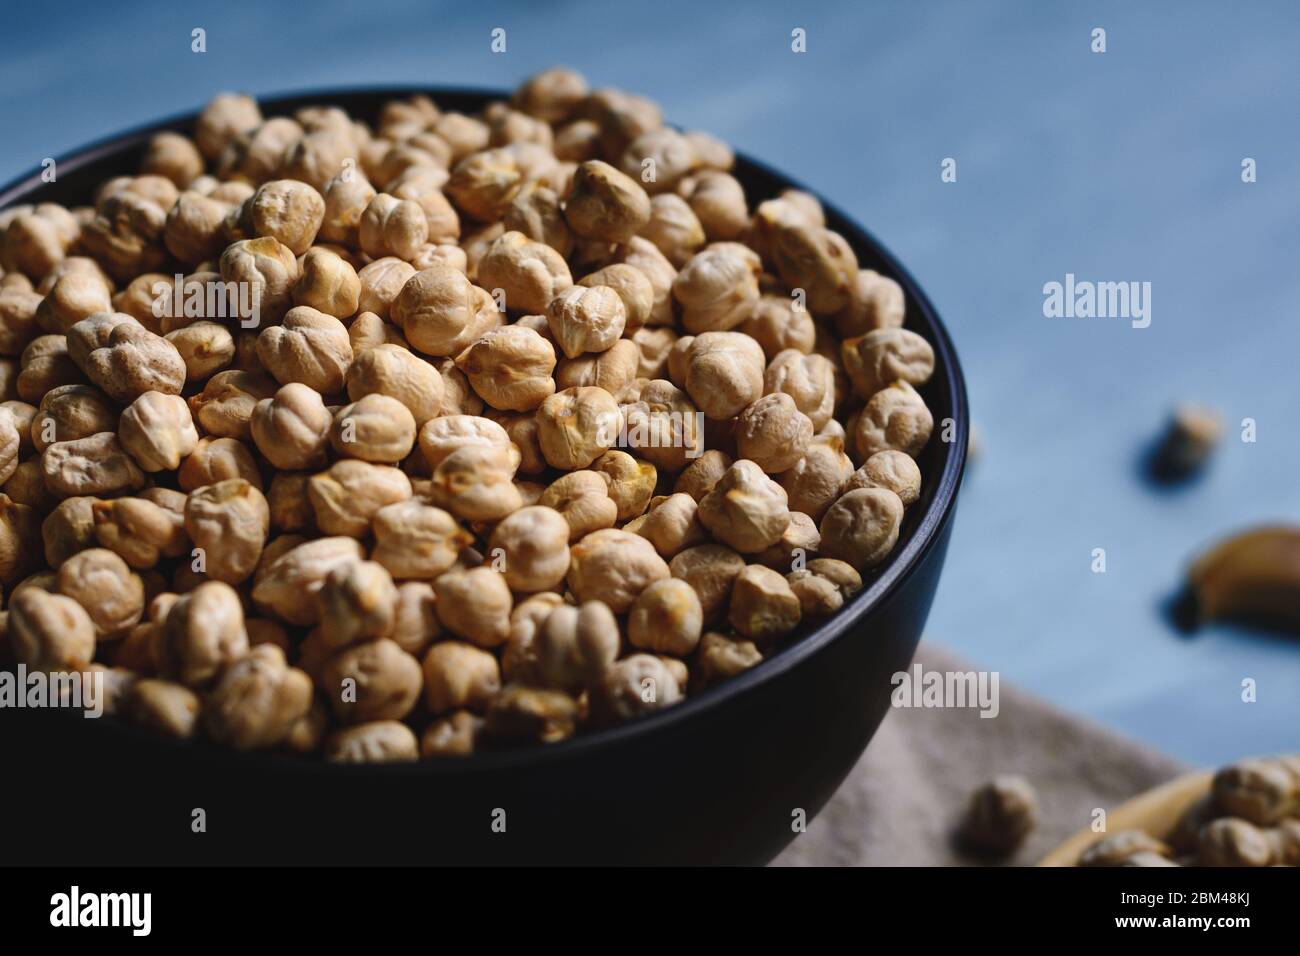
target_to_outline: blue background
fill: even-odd
[[[322,86],[411,82],[507,87],[557,61],[582,69],[596,85],[621,86],[653,96],[673,123],[710,130],[827,195],[875,232],[912,269],[947,321],[962,354],[985,453],[968,478],[946,574],[926,633],[1007,678],[1188,760],[1207,763],[1300,746],[1300,641],[1224,625],[1181,635],[1162,610],[1193,553],[1232,528],[1300,515],[1300,445],[1295,441],[1300,330],[1295,322],[1300,248],[1300,147],[1295,93],[1300,89],[1300,8],[1288,3],[924,3],[725,5],[689,2],[470,4],[317,1],[309,4],[76,3],[7,5],[0,41],[0,178],[7,180],[84,142],[202,104],[221,88],[266,93]],[[1173,402],[1182,398],[1216,404],[1231,423],[1256,418],[1258,443],[1241,444],[1234,426],[1204,480],[1174,492],[1146,484],[1137,461]],[[1152,282],[1152,325],[1137,331],[1121,320],[1049,320],[1042,315],[1042,287],[1071,271],[1081,279]],[[490,30],[507,28],[507,53],[489,52]],[[958,159],[958,182],[940,183],[942,158]],[[794,26],[808,30],[808,53],[789,51]],[[207,29],[207,54],[189,51],[193,27]],[[1258,183],[1241,183],[1242,158],[1258,160]],[[1240,682],[1257,679],[1259,703],[1241,703]],[[1090,31],[1107,29],[1107,53],[1090,53]],[[1091,551],[1106,548],[1108,573],[1091,573]]]

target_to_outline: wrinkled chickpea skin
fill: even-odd
[[[4,633],[14,657],[37,667],[108,666],[119,683],[121,715],[163,734],[356,762],[461,755],[500,745],[545,743],[651,712],[759,663],[767,649],[839,612],[896,547],[904,509],[924,494],[919,465],[935,424],[921,394],[934,373],[934,348],[905,326],[905,296],[895,280],[860,266],[813,196],[789,190],[774,199],[746,194],[725,143],[666,125],[656,104],[554,68],[475,115],[445,112],[422,96],[385,105],[373,126],[328,106],[265,119],[251,98],[223,93],[188,132],[158,134],[144,147],[140,170],[102,184],[90,206],[71,211],[51,202],[0,213],[0,435],[0,581],[9,588]],[[1271,833],[1268,772],[1226,774],[1222,786],[1248,825]],[[1234,859],[1258,842],[1252,831],[1219,826],[1206,849]],[[170,298],[175,264],[182,271],[182,308]]]

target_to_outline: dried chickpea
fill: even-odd
[[[610,483],[604,474],[589,470],[580,470],[564,474],[547,487],[539,500],[539,504],[554,509],[563,517],[569,529],[568,539],[572,542],[595,530],[613,527],[618,517],[618,506],[610,496]]]
[[[614,243],[626,243],[643,229],[650,219],[651,206],[649,198],[640,184],[600,159],[580,163],[574,175],[572,190],[565,205],[565,218],[573,232],[580,237]]]
[[[280,320],[292,305],[291,291],[301,275],[301,267],[292,250],[273,237],[262,237],[236,241],[227,247],[220,256],[219,267],[221,278],[226,283],[240,283],[237,287],[249,289],[254,314],[239,317],[245,327],[267,326]]]
[[[243,613],[238,593],[226,583],[207,580],[188,593],[180,595],[170,606],[155,632],[154,656],[160,675],[191,688],[199,688],[210,684],[223,668],[246,654],[249,648]]]
[[[844,368],[858,396],[867,400],[895,381],[904,381],[913,386],[919,386],[927,382],[934,371],[934,350],[927,341],[916,333],[900,328],[885,328],[871,331],[843,342],[842,353]]]
[[[278,387],[277,382],[265,373],[234,369],[216,373],[205,385],[202,392],[188,400],[194,418],[209,436],[243,440],[251,439],[251,418],[258,403],[275,395]]]
[[[194,546],[203,551],[205,558],[205,573],[211,579],[237,585],[254,572],[269,532],[269,506],[261,491],[244,479],[233,478],[200,488],[190,493],[185,506],[185,529]]]
[[[766,476],[758,465],[751,461],[741,460],[731,466],[699,503],[698,518],[716,539],[742,553],[757,553],[778,542],[791,521],[786,491]]]
[[[388,318],[391,306],[407,282],[417,271],[411,264],[393,256],[386,256],[369,263],[358,271],[358,278],[361,284],[358,308],[360,312],[370,312],[382,319]]]
[[[561,257],[566,257],[572,250],[574,238],[564,218],[562,206],[558,195],[552,190],[534,182],[526,184],[514,197],[503,213],[503,224],[506,231],[520,233],[528,239],[546,245]],[[564,273],[569,274],[567,264]]]
[[[527,506],[513,512],[496,525],[488,541],[489,556],[494,560],[500,559],[500,569],[512,591],[522,593],[546,591],[559,585],[564,579],[570,565],[569,527],[563,515],[547,506]]]
[[[475,391],[493,408],[517,411],[529,411],[536,408],[556,391],[556,383],[552,376],[556,361],[554,350],[548,341],[532,329],[516,326],[505,326],[488,332],[474,342],[456,361],[457,366],[465,373]]]
[[[485,720],[468,711],[460,710],[435,720],[428,725],[421,736],[420,751],[422,759],[467,756],[474,752],[476,739],[482,730]]]
[[[502,289],[508,309],[515,312],[538,313],[545,311],[549,303],[573,284],[568,266],[559,252],[547,245],[529,238],[520,232],[506,231],[490,245],[478,265],[478,282],[487,289]]]
[[[234,338],[226,327],[213,322],[202,321],[169,333],[165,337],[178,351],[186,367],[187,379],[191,382],[200,382],[230,365],[237,353]]]
[[[175,471],[185,457],[194,452],[198,442],[198,434],[194,426],[190,411],[183,399],[178,396],[149,391],[136,398],[123,412],[120,420],[118,436],[122,446],[142,469],[148,472]]]
[[[348,395],[355,402],[370,394],[380,393],[400,401],[412,415],[418,429],[438,415],[443,402],[444,382],[436,368],[400,345],[380,344],[357,355],[349,369],[346,382]]]
[[[479,416],[450,414],[431,420],[422,427],[419,437],[420,448],[430,468],[435,469],[446,458],[454,452],[468,446],[487,447],[493,446],[508,450],[512,447],[509,436],[503,427],[494,421]]]
[[[694,664],[701,686],[708,687],[737,675],[761,662],[762,654],[752,641],[736,640],[715,632],[704,633],[699,644]]]
[[[537,676],[544,686],[575,694],[596,682],[617,657],[620,640],[618,623],[609,607],[600,600],[590,600],[578,606],[562,604],[554,608],[541,625],[535,641]]]
[[[48,444],[42,453],[41,464],[47,487],[55,496],[66,497],[89,495],[98,496],[112,496],[138,490],[145,484],[144,474],[122,447],[114,432],[103,432],[85,438]]]
[[[897,282],[872,270],[864,269],[859,271],[850,286],[847,304],[834,317],[836,327],[841,337],[845,339],[866,334],[874,330],[896,328],[901,327],[904,321],[905,305],[904,293]]]
[[[391,630],[395,619],[397,591],[389,572],[381,565],[371,560],[336,564],[325,576],[315,598],[318,607],[320,639],[329,647],[337,648],[358,642],[386,636]]]
[[[281,324],[264,329],[257,338],[257,354],[262,364],[282,385],[297,382],[307,385],[323,395],[331,395],[342,392],[346,375],[353,358],[351,343],[346,329],[338,319],[306,306],[296,306],[288,311]]]
[[[461,211],[473,218],[485,222],[497,221],[519,190],[524,180],[518,161],[518,154],[509,147],[497,147],[473,152],[458,160],[444,190]]]
[[[651,501],[658,479],[657,470],[653,464],[635,459],[625,452],[618,450],[607,451],[594,461],[591,467],[606,480],[609,495],[617,507],[618,520],[627,521],[643,514]]]
[[[237,440],[228,438],[201,438],[194,450],[182,463],[177,473],[177,483],[183,491],[190,492],[224,480],[238,478],[243,479],[256,488],[262,488],[262,479],[256,463],[246,446]]]
[[[898,450],[886,449],[875,453],[868,458],[864,465],[849,477],[843,487],[845,492],[859,488],[885,488],[896,493],[905,506],[912,504],[920,496],[921,474],[915,461],[906,453]]]
[[[682,550],[704,543],[709,538],[697,518],[698,504],[692,497],[683,493],[677,493],[660,499],[653,499],[649,511],[625,525],[625,530],[632,531],[650,541],[665,560],[669,560]]]
[[[853,567],[843,561],[827,558],[817,558],[808,562],[807,567],[793,571],[786,575],[786,580],[800,601],[803,616],[810,618],[825,617],[838,611],[862,586],[861,577]]]
[[[319,234],[320,239],[327,242],[341,243],[354,248],[359,247],[359,226],[362,214],[377,193],[369,181],[355,170],[346,169],[328,180],[323,193],[325,208]]]
[[[578,285],[561,292],[546,305],[548,324],[555,341],[567,357],[572,359],[588,352],[602,352],[612,347],[622,336],[627,320],[627,310],[618,292],[610,287]]]
[[[318,246],[308,250],[301,260],[301,275],[290,292],[295,305],[309,307],[327,315],[342,319],[352,316],[357,312],[360,301],[361,283],[356,271],[348,261],[330,249]]]
[[[273,397],[262,399],[254,408],[249,421],[251,436],[258,449],[276,469],[294,470],[318,467],[325,462],[329,435],[333,420],[319,393],[307,385],[291,383],[281,387]]]
[[[662,660],[649,654],[635,654],[616,662],[607,669],[591,692],[591,707],[593,720],[599,724],[626,720],[670,706],[682,700],[682,690],[672,672]]]
[[[313,476],[308,483],[308,493],[320,530],[328,535],[346,535],[358,538],[368,535],[372,518],[384,506],[411,498],[412,492],[409,478],[397,468],[351,459],[337,462],[325,471]]]
[[[363,252],[375,259],[390,256],[409,261],[428,240],[428,222],[423,209],[416,202],[380,192],[371,200],[360,217],[358,240]]]
[[[144,594],[142,581],[116,553],[102,548],[89,548],[69,557],[59,569],[56,583],[58,592],[77,601],[86,611],[93,623],[98,641],[119,640],[138,623],[144,610]]]
[[[976,851],[1005,856],[1015,852],[1037,823],[1037,798],[1033,787],[1022,777],[1014,775],[1000,775],[973,791],[961,830],[961,838],[965,844]]]
[[[635,647],[657,653],[683,657],[691,653],[698,643],[703,629],[703,611],[701,603],[693,587],[684,580],[669,578],[652,583],[638,597],[631,608],[628,621],[628,640]]]
[[[798,409],[810,419],[815,430],[819,431],[831,422],[836,403],[835,367],[827,358],[817,354],[805,354],[793,349],[785,349],[775,356],[764,373],[764,390],[766,394],[783,393],[790,396]]]
[[[261,113],[255,101],[245,94],[222,93],[213,98],[200,114],[195,126],[195,141],[203,155],[209,160],[215,160],[237,134],[250,132],[262,123]]]
[[[184,739],[194,735],[202,704],[199,696],[189,688],[171,681],[144,677],[134,684],[122,703],[123,711],[134,721],[152,732],[169,737]]]
[[[407,581],[397,586],[397,599],[393,626],[387,636],[407,652],[417,657],[421,656],[432,642],[441,638],[441,628],[436,615],[436,598],[431,585],[423,581]]]
[[[623,424],[622,414],[613,396],[599,387],[567,388],[547,397],[540,405],[537,417],[541,450],[549,466],[569,470],[586,468],[616,443]]]
[[[396,720],[380,720],[344,728],[331,734],[325,743],[325,754],[329,761],[343,763],[383,763],[416,761],[419,756],[419,743],[414,734],[406,725]]]
[[[728,621],[736,631],[761,646],[766,646],[794,630],[800,622],[802,613],[800,600],[780,573],[761,565],[747,565],[736,577],[733,583]]]
[[[744,190],[736,179],[725,172],[714,170],[704,170],[679,184],[679,188],[704,230],[706,238],[711,241],[738,240],[750,222]]]
[[[288,737],[296,722],[305,717],[311,709],[313,688],[310,678],[302,671],[288,666],[282,649],[272,644],[263,643],[253,647],[226,669],[203,704],[202,720],[209,737],[238,751],[274,747]]]
[[[44,298],[37,297],[34,318],[41,328],[50,333],[66,335],[75,324],[95,314],[113,311],[110,288],[106,281],[97,275],[77,271],[65,275],[58,279]],[[16,324],[30,326],[32,315],[19,310],[29,293],[11,292],[9,309],[15,309],[11,314]]]
[[[245,205],[245,213],[253,236],[276,238],[296,256],[302,256],[311,246],[321,226],[325,212],[325,203],[319,192],[309,184],[292,179],[281,179],[263,183]]]
[[[578,601],[598,600],[607,604],[612,611],[619,614],[626,612],[643,590],[653,582],[670,577],[668,566],[647,540],[629,532],[615,529],[601,529],[587,534],[571,548],[571,559],[566,581]]]
[[[11,596],[8,607],[7,632],[16,659],[34,670],[49,672],[83,671],[88,667],[95,653],[96,639],[94,624],[82,605],[70,597],[49,592],[38,587],[27,587]]]
[[[874,394],[856,420],[852,433],[858,455],[865,460],[880,451],[891,449],[901,451],[915,458],[929,440],[933,427],[933,416],[918,393],[906,382],[898,381]]]
[[[465,711],[484,712],[501,687],[499,666],[495,655],[471,644],[459,641],[442,641],[433,644],[424,655],[422,664],[425,697],[431,714],[445,714],[452,711]]]
[[[789,506],[792,512],[802,512],[818,522],[842,492],[852,489],[853,463],[843,450],[843,441],[837,437],[825,438],[815,437],[797,463],[779,476],[779,482],[787,494]]]
[[[475,568],[449,571],[434,579],[433,585],[437,601],[436,607],[440,623],[450,631],[480,647],[491,648],[502,644],[508,639],[513,598],[503,575],[487,566],[480,566]]]
[[[279,555],[260,571],[254,583],[251,597],[259,608],[290,624],[301,627],[317,624],[318,610],[314,599],[326,576],[338,564],[362,560],[363,553],[360,543],[352,537],[336,536],[315,539],[298,544]]]
[[[564,692],[516,685],[508,685],[493,698],[488,710],[483,729],[484,736],[492,740],[538,743],[552,743],[571,737],[575,730],[579,709],[576,701]]]
[[[178,510],[145,498],[120,498],[109,501],[90,500],[95,538],[100,545],[116,553],[130,566],[137,569],[153,568],[163,557],[175,557],[187,551],[188,541],[184,528],[184,496],[174,492],[180,499]]]
[[[840,559],[857,569],[873,568],[887,557],[897,542],[904,509],[898,495],[885,488],[863,488],[846,492],[827,510],[820,524],[821,552],[827,557]]]
[[[813,424],[798,408],[793,398],[781,391],[758,398],[743,410],[738,418],[735,433],[738,454],[755,463],[768,473],[780,473],[794,467],[804,456],[813,437]]]
[[[681,383],[699,409],[710,419],[725,420],[732,418],[763,394],[764,355],[758,343],[742,333],[722,331],[707,331],[691,338],[685,352],[685,372]]]
[[[678,477],[674,486],[674,491],[688,494],[698,502],[710,491],[721,477],[734,463],[733,459],[724,452],[716,449],[708,449],[694,459]]]
[[[450,569],[455,563],[461,551],[472,543],[473,536],[461,528],[448,512],[414,498],[381,507],[374,515],[372,525],[376,543],[372,556],[373,560],[384,566],[397,579],[431,579]]]
[[[487,329],[499,314],[490,295],[472,284],[464,274],[452,268],[443,266],[430,268],[414,274],[406,281],[392,303],[392,319],[401,329],[412,346],[425,354],[437,356],[455,356]]]
[[[711,247],[693,256],[683,266],[673,283],[673,296],[682,305],[682,326],[692,334],[733,329],[748,318],[759,298],[757,265],[729,248]]]
[[[414,446],[416,437],[416,423],[411,413],[402,402],[383,394],[373,393],[339,409],[336,413],[329,431],[330,444],[339,455],[372,462],[394,464],[408,456]]]

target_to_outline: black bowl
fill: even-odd
[[[899,546],[844,611],[747,672],[657,715],[543,748],[476,755],[467,759],[375,766],[333,765],[294,756],[230,753],[203,744],[159,739],[114,720],[87,720],[67,711],[2,710],[8,777],[0,800],[6,825],[0,860],[9,863],[412,863],[765,863],[793,839],[800,816],[811,821],[857,761],[890,705],[891,675],[909,666],[937,586],[965,461],[968,419],[964,381],[951,341],[919,286],[873,237],[827,203],[828,225],[848,239],[862,263],[896,279],[906,292],[907,324],[935,347],[937,370],[922,392],[936,420],[935,436],[918,460],[925,480],[920,500],[909,509]],[[135,171],[146,142],[158,130],[190,128],[193,113],[100,142],[59,161],[53,184],[33,174],[0,190],[0,208],[39,200],[84,205],[101,180]],[[500,95],[482,91],[401,88],[318,92],[262,100],[267,115],[284,114],[314,102],[334,104],[371,119],[387,99],[425,91],[444,108],[474,113]],[[798,184],[752,160],[738,156],[735,173],[753,202]],[[939,423],[954,421],[946,443]],[[207,832],[194,832],[201,808]]]

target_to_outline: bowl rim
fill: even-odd
[[[868,249],[914,304],[905,327],[922,327],[936,354],[936,367],[945,370],[947,400],[955,427],[928,503],[907,540],[890,556],[882,570],[837,614],[736,676],[684,699],[681,703],[643,717],[546,745],[485,751],[455,759],[369,764],[334,763],[310,756],[261,751],[237,752],[205,747],[205,758],[220,754],[245,766],[254,761],[281,768],[310,769],[322,773],[454,775],[514,769],[588,756],[641,737],[678,729],[685,723],[722,708],[793,669],[851,631],[898,590],[935,545],[954,508],[966,464],[969,423],[969,409],[965,382],[954,344],[936,309],[912,274],[875,235],[818,192],[790,176],[737,150],[736,165],[783,184],[785,188],[807,191],[821,200],[829,224],[839,229],[853,246]],[[408,84],[331,87],[252,95],[265,116],[282,115],[301,107],[363,98],[427,96],[437,102],[441,99],[508,100],[510,93],[494,88]],[[138,148],[158,132],[191,128],[202,108],[137,125],[74,149],[54,160],[60,175]],[[45,186],[40,168],[0,185],[0,210],[32,200],[31,194]],[[119,721],[110,721],[115,730],[177,750],[193,751],[200,741],[160,738]]]

